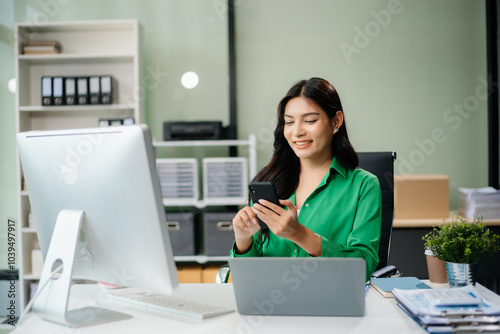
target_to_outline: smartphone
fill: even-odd
[[[253,203],[257,203],[260,199],[264,199],[281,206],[279,200],[276,190],[272,182],[250,182],[248,186],[251,198]],[[269,228],[262,220],[258,219],[260,227],[264,229]]]

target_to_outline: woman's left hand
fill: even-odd
[[[253,209],[259,218],[266,223],[272,232],[276,235],[293,241],[294,238],[302,226],[298,221],[297,216],[297,209],[293,203],[289,200],[280,200],[281,205],[288,208],[288,211],[281,207],[273,203],[263,199],[260,199],[258,203],[254,203]]]

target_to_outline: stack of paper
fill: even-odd
[[[491,332],[496,333],[500,332],[500,306],[489,301],[481,296],[481,294],[472,286],[444,289],[416,290],[403,290],[395,289],[393,293],[401,308],[418,323],[429,333],[464,333]]]
[[[459,188],[460,196],[459,214],[468,219],[473,219],[475,215],[482,215],[484,219],[496,219],[500,218],[500,191],[492,187],[486,187],[484,188]]]

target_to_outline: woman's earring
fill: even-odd
[[[334,134],[338,132],[340,130],[338,128],[334,128]]]

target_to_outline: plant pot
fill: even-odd
[[[449,287],[458,287],[470,285],[475,285],[477,277],[477,271],[478,265],[473,263],[459,263],[445,262],[448,279]]]
[[[432,255],[428,255],[426,252],[426,259],[429,278],[431,283],[448,283],[448,280],[446,266],[444,261],[439,259]]]

